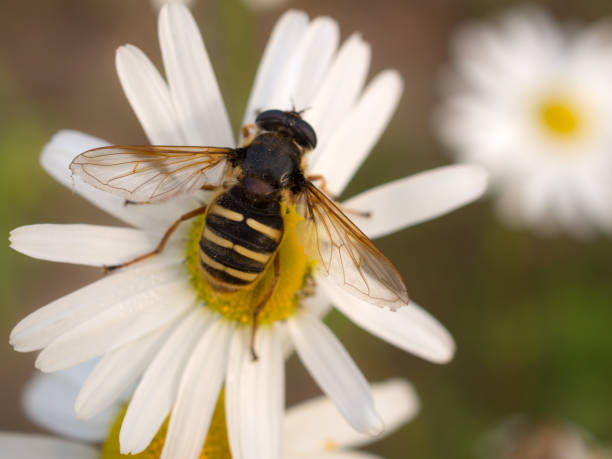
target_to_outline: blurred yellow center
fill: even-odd
[[[314,265],[304,253],[304,249],[298,240],[296,227],[303,218],[296,211],[294,206],[290,207],[283,206],[284,235],[279,247],[280,275],[273,293],[259,314],[258,319],[259,325],[287,319],[296,311],[302,293],[311,275]],[[245,324],[252,323],[253,311],[266,295],[274,280],[274,264],[272,260],[259,279],[252,284],[237,291],[226,293],[213,289],[204,276],[200,262],[199,245],[204,223],[204,215],[195,221],[189,238],[186,261],[191,275],[191,281],[206,306],[220,313],[227,318]]]
[[[580,115],[578,108],[568,100],[562,97],[551,97],[543,100],[538,107],[538,114],[541,122],[547,131],[557,136],[565,138],[575,135],[581,130],[583,122]]]
[[[127,409],[127,405],[119,414],[112,426],[109,436],[103,446],[101,459],[118,459],[122,458],[139,459],[157,459],[161,457],[161,453],[164,445],[168,426],[168,419],[164,422],[155,436],[147,448],[140,453],[133,455],[124,455],[120,453],[119,442],[119,433]],[[204,445],[199,458],[202,459],[231,459],[231,454],[228,439],[225,416],[224,393],[222,390],[218,400]]]

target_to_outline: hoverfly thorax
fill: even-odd
[[[244,157],[241,166],[245,178],[256,178],[265,181],[271,186],[277,189],[285,188],[291,185],[291,180],[300,170],[300,165],[302,154],[301,149],[281,134],[270,132],[266,132],[257,136],[245,150]]]

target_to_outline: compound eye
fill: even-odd
[[[281,110],[274,109],[272,110],[267,110],[260,113],[255,120],[255,124],[261,129],[269,131],[273,131],[279,128],[283,127],[287,127],[289,125],[289,121],[287,113]]]
[[[317,142],[317,138],[314,129],[305,121],[301,119],[298,119],[294,121],[293,130],[295,134],[295,138],[298,143],[302,146],[311,149],[315,149]]]

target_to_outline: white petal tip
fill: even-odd
[[[476,199],[482,195],[486,190],[488,186],[489,180],[489,174],[486,169],[480,166],[476,165],[464,165],[465,170],[466,182],[470,182],[473,189],[474,195],[474,199]]]
[[[427,358],[430,362],[438,364],[445,364],[450,362],[454,357],[456,350],[456,346],[454,341],[452,337],[448,334],[449,335],[442,340],[438,343],[437,349],[432,349],[431,353]]]
[[[379,414],[374,411],[371,411],[369,416],[368,423],[366,428],[363,432],[371,436],[377,436],[383,433],[385,429],[384,423],[381,418]]]

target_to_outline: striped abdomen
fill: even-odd
[[[283,234],[283,223],[279,202],[275,200],[254,201],[246,196],[242,184],[237,184],[214,199],[208,208],[200,244],[200,259],[203,270],[210,283],[217,289],[228,291],[237,290],[250,284],[257,280],[275,254]]]

